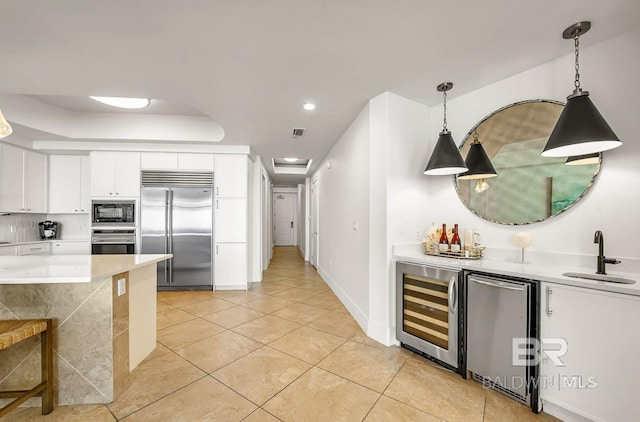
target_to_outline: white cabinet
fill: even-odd
[[[184,153],[148,153],[146,152],[141,154],[141,169],[146,170],[157,170],[178,171],[182,170],[205,171],[213,171],[214,167],[214,154]]]
[[[178,168],[178,153],[145,153],[147,152],[141,154],[141,169],[158,170],[174,170]]]
[[[47,156],[39,153],[18,148],[11,145],[3,144],[0,148],[0,211],[7,212],[20,212],[43,213],[47,212]]]
[[[88,156],[66,155],[53,155],[49,157],[49,213],[89,213],[90,209],[90,164]]]
[[[16,256],[17,254],[17,246],[0,246],[0,256]]]
[[[18,256],[33,255],[49,255],[50,251],[50,243],[46,242],[39,243],[32,243],[20,245],[18,247]]]
[[[220,243],[216,245],[214,253],[215,259],[215,265],[214,269],[215,277],[215,290],[246,289],[247,283],[247,247],[246,243]]]
[[[51,255],[85,255],[90,254],[90,244],[88,240],[84,241],[55,241],[51,243]]]
[[[91,197],[138,197],[140,193],[140,153],[132,152],[104,152],[91,152]]]
[[[247,200],[244,198],[215,198],[215,236],[216,242],[247,242]]]
[[[215,171],[214,180],[216,197],[238,197],[247,198],[248,168],[248,157],[245,155],[215,155]]]
[[[631,420],[640,415],[640,401],[637,397],[636,389],[637,377],[640,372],[638,357],[640,353],[640,333],[637,328],[640,315],[640,297],[580,288],[542,283],[541,296],[541,340],[549,342],[543,348],[541,365],[541,396],[546,410],[551,404],[592,420],[613,421]],[[559,350],[558,338],[566,341],[566,353],[558,355],[563,366],[556,365],[545,349]]]
[[[247,207],[248,157],[244,155],[216,155],[214,164],[215,170],[214,176],[215,192],[215,240],[216,244],[215,259],[215,277],[214,282],[216,289],[246,289],[248,277],[247,244]]]

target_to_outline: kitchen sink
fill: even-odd
[[[633,284],[637,281],[628,279],[621,277],[611,276],[599,274],[583,273],[575,273],[569,272],[561,274],[564,276],[576,278],[580,278],[600,281],[616,283],[627,284]]]

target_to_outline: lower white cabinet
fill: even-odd
[[[541,375],[541,396],[545,410],[550,410],[550,404],[595,421],[634,421],[640,414],[640,403],[636,389],[637,379],[640,372],[640,332],[637,325],[640,320],[640,297],[575,287],[542,283],[541,296],[541,339],[548,344],[542,346]],[[555,353],[562,364],[556,364],[550,356],[563,345],[566,340],[566,353]],[[564,415],[555,415],[567,420],[572,419]]]
[[[90,254],[90,243],[87,239],[87,241],[55,241],[51,243],[51,255],[85,255]]]
[[[214,269],[214,285],[216,290],[246,289],[247,285],[247,243],[216,243],[214,253],[215,260]]]
[[[0,246],[0,256],[16,256],[17,254],[17,246]]]
[[[40,243],[30,243],[26,244],[18,245],[17,250],[18,248],[18,255],[22,256],[29,255],[50,255],[50,243],[46,242],[42,242]]]

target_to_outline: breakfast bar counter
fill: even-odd
[[[54,322],[54,404],[111,403],[128,385],[129,372],[156,348],[156,263],[171,258],[168,254],[154,255],[84,255],[20,256],[0,257],[0,319],[52,318]],[[16,347],[0,351],[0,390],[21,389],[38,381],[40,360],[39,342],[35,338]]]

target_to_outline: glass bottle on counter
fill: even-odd
[[[446,224],[442,224],[442,231],[439,242],[438,248],[440,252],[447,252],[449,249],[449,244],[447,235]]]
[[[451,241],[450,248],[451,252],[460,253],[461,249],[461,241],[458,232],[458,224],[454,224],[454,229]]]

